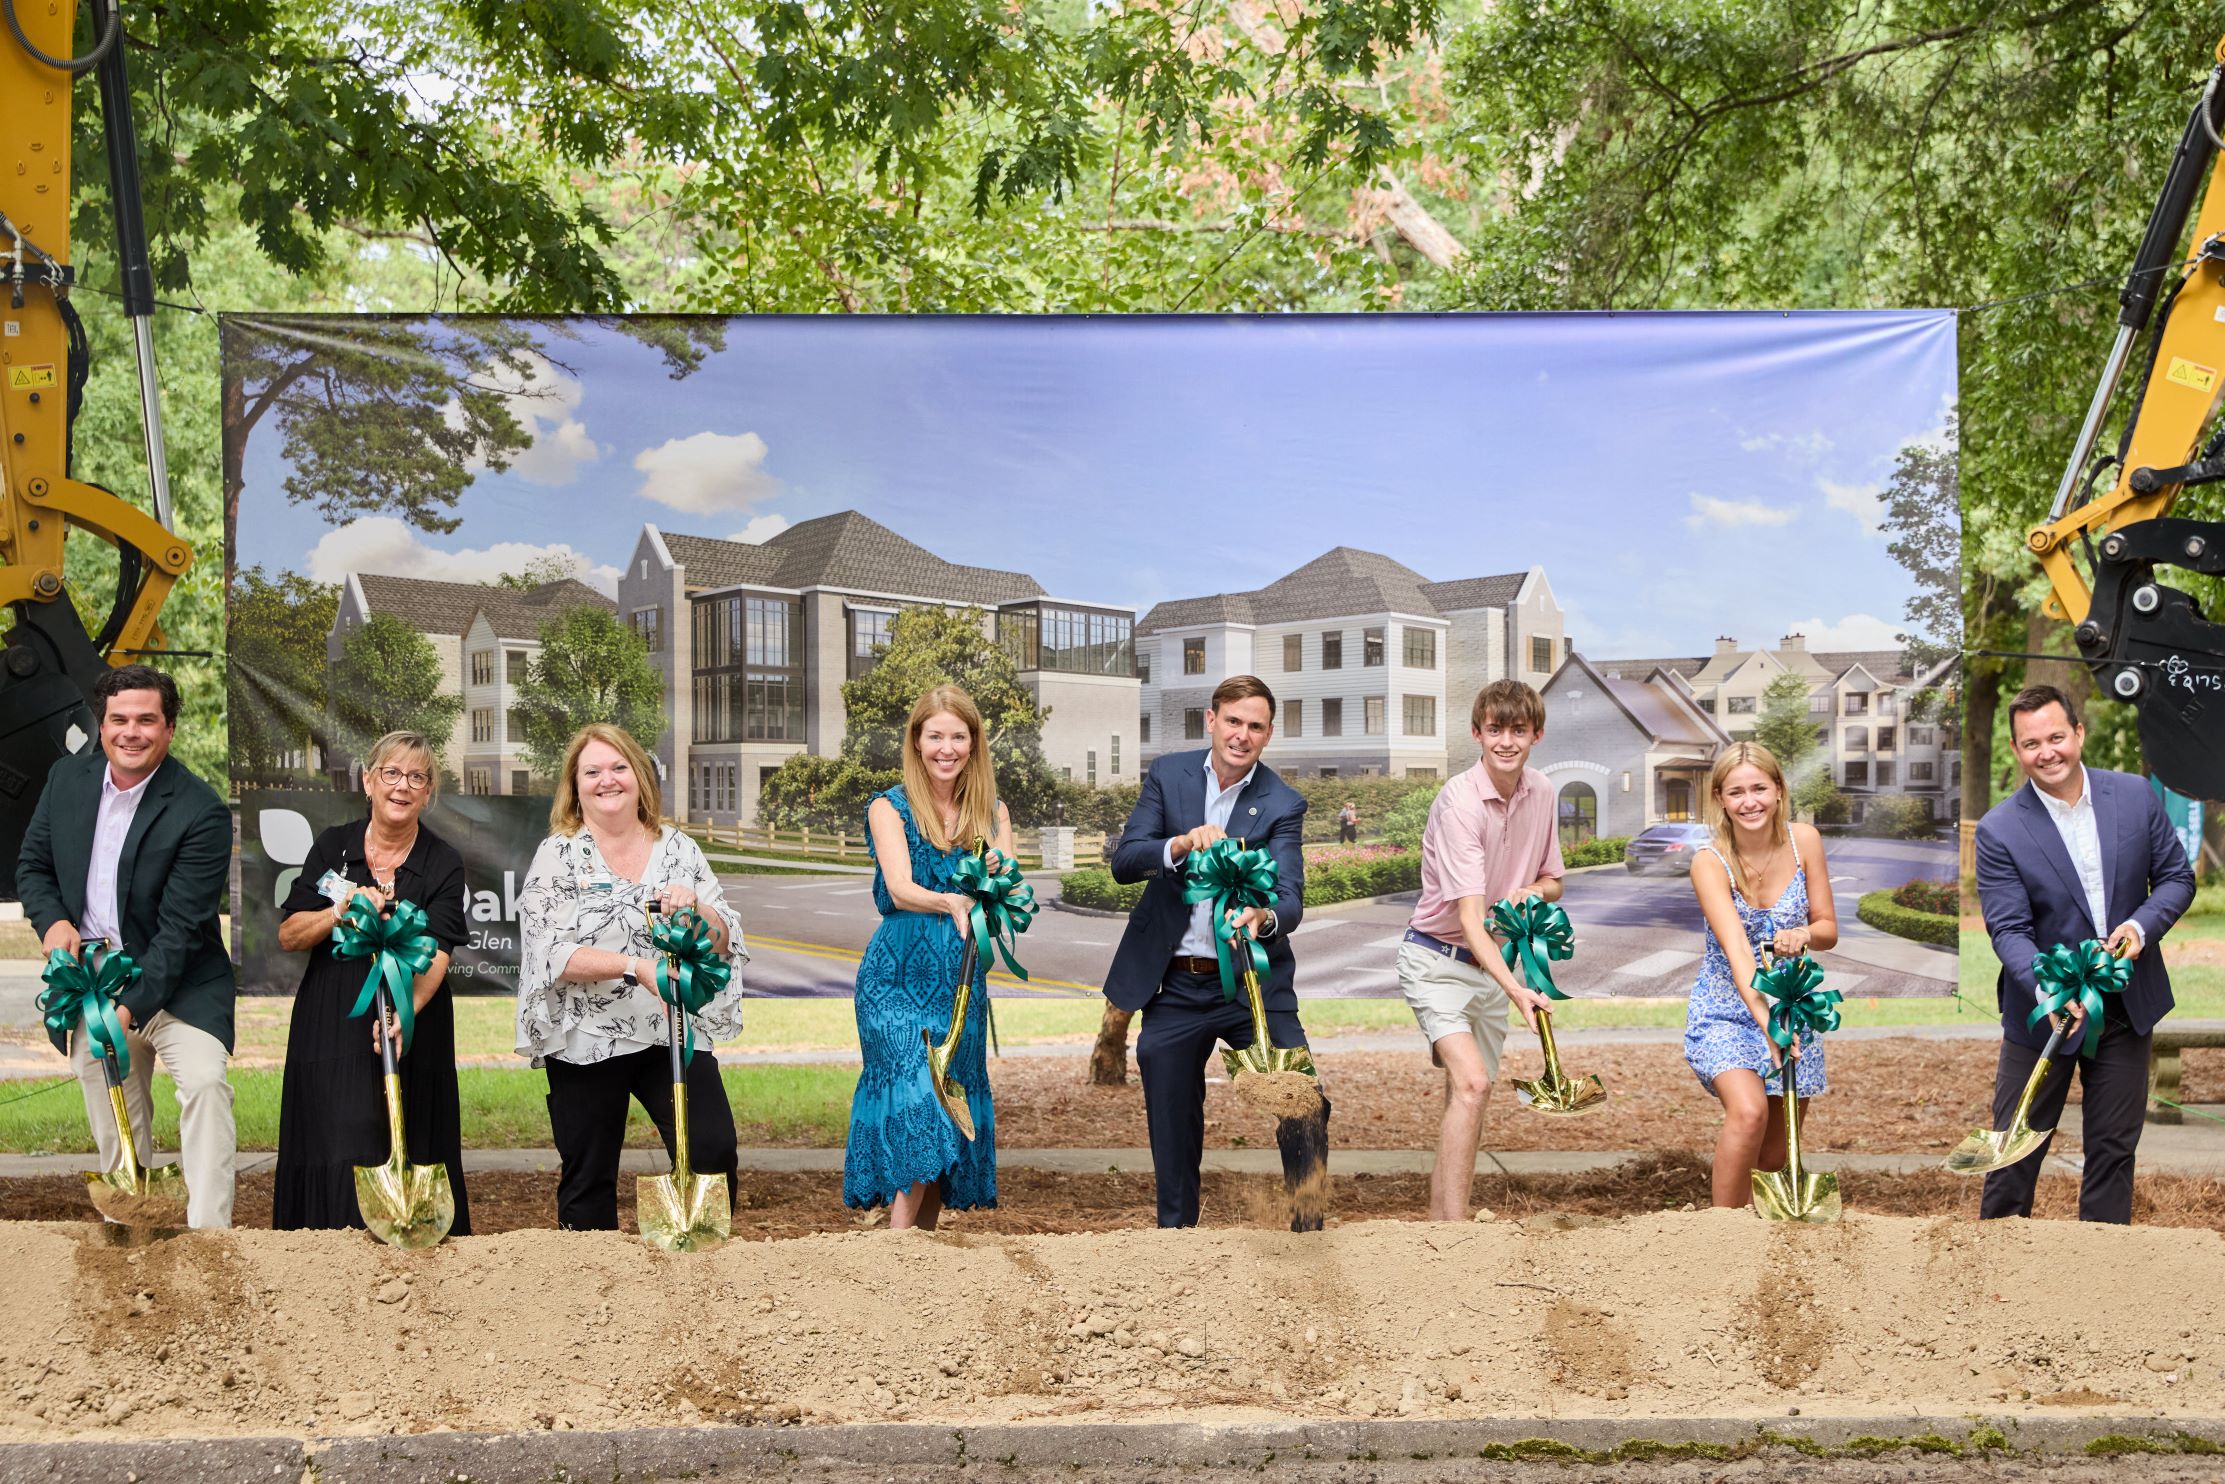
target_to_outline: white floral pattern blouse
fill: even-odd
[[[589,832],[548,836],[538,848],[519,899],[522,945],[515,1048],[538,1068],[550,1057],[580,1066],[667,1043],[666,1007],[652,984],[629,989],[617,978],[580,984],[559,978],[575,950],[587,946],[637,958],[653,958],[644,908],[660,886],[677,884],[693,889],[701,912],[724,921],[734,973],[727,987],[691,1018],[699,1041],[729,1040],[742,1030],[740,965],[748,960],[738,914],[725,903],[717,881],[695,840],[669,826],[662,830],[637,883],[612,873]]]

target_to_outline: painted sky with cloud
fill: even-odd
[[[284,497],[279,438],[259,431],[246,449],[241,563],[329,575],[350,569],[482,579],[562,548],[607,587],[644,522],[695,534],[761,539],[814,516],[855,508],[954,561],[1028,571],[1056,595],[1133,605],[1259,586],[1340,543],[1382,552],[1439,581],[1544,565],[1584,651],[1604,657],[1704,653],[1718,633],[1756,644],[1800,627],[1818,648],[1890,645],[1912,587],[1878,531],[1879,499],[1902,446],[1938,436],[1956,391],[1953,317],[1916,312],[1231,318],[735,319],[723,350],[680,381],[642,344],[583,321],[520,380],[513,406],[536,439],[504,472],[480,471],[444,535],[378,517],[336,531]]]

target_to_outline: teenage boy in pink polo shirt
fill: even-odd
[[[1526,684],[1504,679],[1482,689],[1472,706],[1471,733],[1483,751],[1477,764],[1447,782],[1432,805],[1422,845],[1422,891],[1396,960],[1402,991],[1446,1076],[1446,1104],[1431,1182],[1431,1220],[1466,1221],[1474,1168],[1491,1083],[1498,1077],[1512,1002],[1534,1032],[1534,1012],[1547,1007],[1545,998],[1522,985],[1497,952],[1487,929],[1488,912],[1502,898],[1558,900],[1564,871],[1557,834],[1554,790],[1546,776],[1527,767],[1528,756],[1543,735],[1545,715],[1540,693]]]

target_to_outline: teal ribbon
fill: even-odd
[[[2031,966],[2043,998],[2028,1017],[2028,1025],[2036,1025],[2047,1017],[2065,1011],[2075,1002],[2085,1011],[2085,1031],[2079,1055],[2089,1058],[2095,1054],[2102,1029],[2104,994],[2121,994],[2129,984],[2133,968],[2131,960],[2111,954],[2099,940],[2089,939],[2074,946],[2063,943],[2039,955]]]
[[[1001,868],[992,872],[982,856],[970,853],[961,857],[952,870],[958,892],[973,899],[971,923],[979,961],[985,970],[999,955],[1008,971],[1025,982],[1029,976],[1015,956],[1017,936],[1027,930],[1038,910],[1032,887],[1023,882],[1017,863],[1005,857]]]
[[[1256,940],[1241,936],[1228,920],[1231,913],[1273,905],[1280,866],[1267,849],[1242,847],[1235,838],[1226,837],[1187,856],[1184,902],[1191,905],[1210,899],[1217,961],[1224,997],[1233,1001],[1238,995],[1238,971],[1232,956],[1234,944],[1241,940],[1247,950],[1251,972],[1264,981],[1268,972],[1266,955]]]
[[[655,981],[658,995],[680,1015],[683,1035],[683,1063],[692,1062],[693,1034],[691,1018],[727,987],[732,975],[732,963],[718,948],[706,920],[694,908],[685,908],[651,921],[650,938],[656,957]]]
[[[56,948],[49,956],[41,977],[46,986],[34,999],[48,1029],[66,1038],[82,1018],[96,1057],[116,1056],[120,1074],[129,1075],[130,1062],[125,1033],[114,1011],[115,1001],[141,977],[141,968],[126,954],[118,950],[107,954],[96,972],[83,959]]]
[[[1824,975],[1820,966],[1804,952],[1757,971],[1752,988],[1770,1001],[1766,1032],[1779,1049],[1789,1048],[1803,1033],[1821,1035],[1839,1029],[1842,1020],[1837,1007],[1843,996],[1836,990],[1821,990]]]
[[[390,914],[382,915],[365,896],[352,896],[336,927],[333,952],[340,959],[369,959],[369,971],[349,1017],[357,1018],[374,1012],[377,989],[384,980],[400,1027],[400,1052],[406,1052],[414,1033],[413,978],[428,971],[440,950],[423,909],[406,900],[396,901]]]
[[[1519,970],[1529,988],[1555,1001],[1571,998],[1554,984],[1549,964],[1573,957],[1573,927],[1565,911],[1556,904],[1533,896],[1518,903],[1510,898],[1499,901],[1491,910],[1490,926],[1502,940],[1501,957],[1510,970]]]

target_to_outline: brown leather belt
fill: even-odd
[[[1219,971],[1218,959],[1211,957],[1184,956],[1178,955],[1169,960],[1169,972],[1184,972],[1196,975],[1217,976]]]

